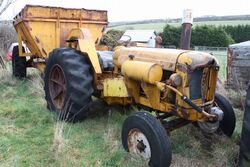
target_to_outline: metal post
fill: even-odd
[[[183,15],[182,22],[182,26],[181,43],[181,49],[185,49],[186,50],[190,49],[191,34],[192,30],[193,19],[192,10],[190,9],[186,9],[188,10],[184,10]]]

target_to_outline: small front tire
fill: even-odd
[[[147,161],[149,166],[158,167],[166,167],[170,166],[172,157],[171,148],[171,144],[168,136],[165,130],[159,121],[154,117],[150,114],[145,112],[137,112],[130,115],[124,122],[122,130],[122,143],[125,150],[140,157],[141,157]]]
[[[229,137],[231,137],[234,131],[236,122],[236,118],[235,115],[234,110],[228,99],[227,99],[223,96],[217,93],[215,95],[214,103],[214,107],[219,107],[223,112],[223,118],[221,121],[213,122],[198,122],[198,124],[194,123],[194,125],[199,125],[199,126],[203,132],[211,134],[211,133],[224,134]]]
[[[223,111],[224,115],[222,121],[219,122],[219,128],[226,136],[231,137],[234,131],[236,122],[236,118],[235,115],[234,110],[228,99],[227,99],[223,96],[220,94],[216,93],[215,96],[215,104]]]

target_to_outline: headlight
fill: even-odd
[[[170,79],[170,82],[172,86],[180,86],[182,83],[182,79],[180,75],[176,73],[175,73],[171,75],[169,79]]]

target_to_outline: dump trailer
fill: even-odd
[[[103,100],[108,104],[132,105],[137,106],[139,111],[133,113],[124,121],[121,134],[122,144],[127,151],[138,155],[145,159],[150,166],[156,166],[165,167],[170,165],[172,156],[169,133],[174,130],[190,123],[194,123],[207,133],[223,133],[228,136],[232,136],[235,126],[235,118],[234,111],[229,101],[221,95],[216,93],[216,83],[219,66],[217,61],[211,54],[186,50],[181,50],[157,48],[146,48],[119,46],[111,51],[97,51],[98,45],[107,24],[107,12],[103,11],[79,9],[69,9],[53,7],[27,6],[14,18],[14,25],[17,32],[19,45],[13,52],[13,74],[18,77],[25,77],[26,67],[34,67],[43,72],[45,96],[48,109],[58,112],[59,118],[63,120],[74,122],[81,120],[87,117],[93,96]],[[24,53],[22,42],[26,44],[31,53]]]

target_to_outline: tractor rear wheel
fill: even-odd
[[[45,98],[47,102],[48,109],[59,113],[59,119],[71,122],[76,122],[81,120],[87,116],[91,100],[91,96],[93,92],[92,83],[93,78],[92,78],[90,65],[88,63],[87,57],[80,52],[70,48],[59,48],[61,49],[56,49],[51,52],[48,59],[45,70],[45,75],[44,79],[45,83],[44,90],[45,88]]]
[[[27,70],[26,69],[26,57],[20,57],[19,55],[19,51],[18,46],[14,46],[12,52],[12,66],[13,76],[17,78],[21,79],[26,77]],[[24,47],[22,47],[22,48],[24,52]]]
[[[150,114],[145,112],[137,112],[130,115],[124,122],[122,130],[122,143],[125,150],[146,160],[149,166],[156,167],[166,167],[170,166],[171,161],[172,157],[171,148],[171,144],[168,136],[165,130],[159,121],[154,117]]]

